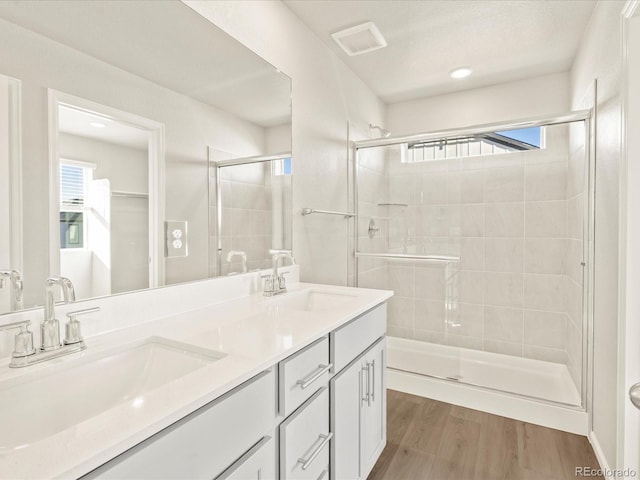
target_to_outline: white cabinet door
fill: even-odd
[[[331,431],[335,434],[331,446],[332,459],[331,466],[332,472],[331,479],[360,479],[360,412],[362,401],[363,388],[362,387],[363,377],[362,358],[360,358],[331,380],[330,384],[331,392]]]
[[[331,430],[334,434],[332,445],[332,479],[341,480],[345,479],[354,480],[367,478],[386,444],[386,384],[384,371],[386,367],[386,339],[382,338],[330,381],[332,406],[331,413]]]
[[[361,478],[367,478],[386,444],[386,389],[384,372],[386,367],[386,338],[383,338],[370,350],[364,355],[364,367],[363,374],[366,378],[364,384],[366,389],[361,414]]]

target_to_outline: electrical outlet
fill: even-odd
[[[165,221],[165,228],[166,237],[165,246],[165,255],[167,258],[178,257],[184,257],[188,256],[187,227],[187,221]]]

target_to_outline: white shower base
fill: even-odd
[[[388,387],[394,389],[525,421],[580,434],[587,434],[587,414],[581,406],[581,398],[565,365],[548,362],[435,344],[388,336]]]

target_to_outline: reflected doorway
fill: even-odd
[[[52,198],[51,231],[58,235],[51,235],[51,272],[72,279],[78,299],[98,297],[144,289],[161,285],[163,256],[159,231],[160,190],[157,180],[161,164],[159,143],[163,126],[134,115],[55,92],[53,104],[56,143],[52,149],[51,173],[55,180],[56,199]]]

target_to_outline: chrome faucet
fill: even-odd
[[[0,272],[0,288],[4,287],[4,279],[7,278],[10,280],[12,290],[11,295],[11,311],[15,311],[22,308],[23,298],[23,283],[21,275],[19,271],[15,270],[5,270]]]
[[[227,263],[232,261],[233,257],[237,256],[241,257],[242,263],[242,272],[245,273],[248,271],[247,266],[247,256],[246,252],[242,251],[233,251],[233,250],[228,252],[226,259]]]
[[[68,304],[75,301],[75,292],[72,282],[66,277],[54,276],[47,279],[45,283],[45,297],[44,316],[41,326],[41,347],[37,351],[33,347],[33,336],[29,330],[30,320],[24,320],[0,326],[0,331],[19,328],[20,332],[15,335],[15,346],[9,367],[16,368],[23,367],[84,350],[86,346],[81,334],[80,322],[77,317],[100,311],[100,307],[93,307],[67,312],[68,321],[65,325],[65,334],[64,343],[60,342],[60,327],[59,322],[55,317],[54,289],[56,285],[60,286],[64,302]]]
[[[264,296],[273,296],[287,292],[286,283],[284,276],[278,273],[278,266],[280,258],[290,258],[293,264],[295,264],[295,260],[290,250],[269,250],[269,252],[272,256],[272,273],[267,276],[265,283],[264,292],[263,291]]]
[[[45,283],[45,294],[44,319],[41,325],[41,350],[46,351],[58,349],[62,347],[60,340],[60,329],[59,322],[55,317],[55,305],[53,291],[55,286],[60,286],[65,304],[75,302],[75,291],[72,283],[68,278],[59,276],[48,277]]]

